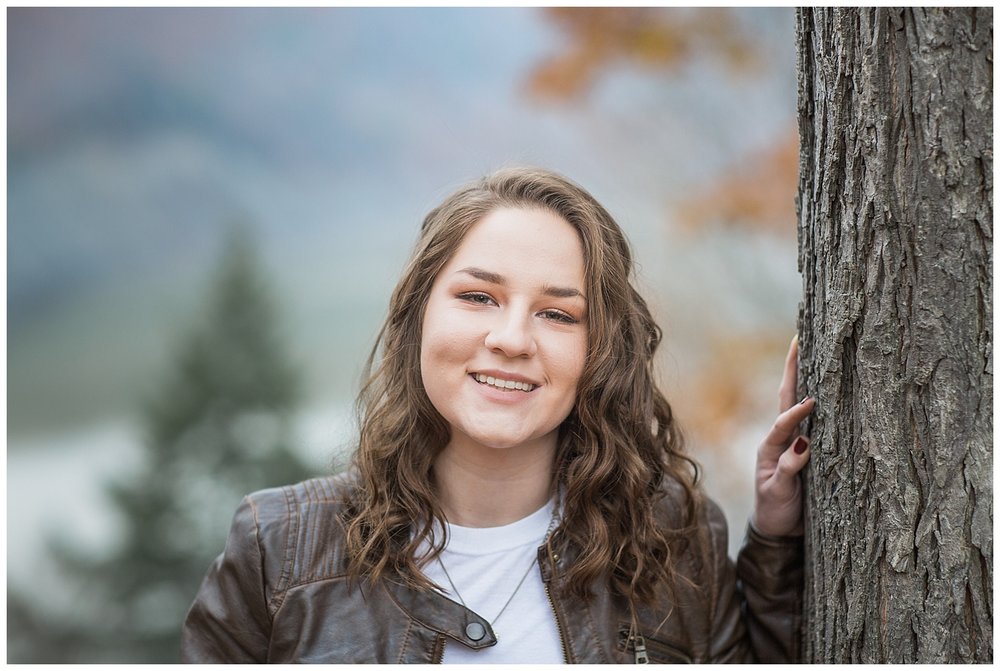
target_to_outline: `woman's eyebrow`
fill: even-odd
[[[502,276],[496,273],[488,271],[475,267],[467,267],[455,272],[458,273],[465,273],[477,279],[494,284],[504,286],[508,285],[506,279]]]
[[[506,287],[508,283],[505,277],[499,274],[476,267],[466,267],[455,272],[458,273],[465,273],[479,280]],[[545,295],[562,298],[585,297],[578,289],[570,287],[558,287],[549,285],[545,285],[542,290]]]
[[[558,287],[547,285],[543,286],[543,293],[549,296],[563,298],[572,298],[576,297],[585,298],[583,294],[577,289],[569,287]]]

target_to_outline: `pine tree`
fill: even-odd
[[[287,358],[278,333],[278,318],[248,233],[236,228],[227,241],[203,321],[180,342],[176,360],[158,393],[144,406],[145,462],[138,475],[108,488],[126,526],[122,541],[108,559],[98,562],[61,552],[66,566],[89,585],[86,613],[93,609],[94,619],[80,632],[61,631],[61,649],[44,652],[40,661],[66,660],[66,646],[79,647],[73,661],[176,662],[179,654],[179,630],[184,616],[212,559],[223,547],[229,520],[242,495],[252,490],[294,482],[310,475],[307,465],[290,448],[288,439],[291,414],[299,398],[298,374]]]

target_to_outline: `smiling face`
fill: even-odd
[[[501,448],[538,445],[554,449],[559,426],[572,410],[587,351],[585,277],[582,244],[575,229],[559,215],[543,209],[501,208],[491,212],[469,230],[456,252],[434,281],[424,313],[420,356],[422,381],[430,401],[451,427],[451,445]]]

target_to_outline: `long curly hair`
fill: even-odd
[[[610,214],[584,189],[556,173],[536,168],[506,168],[460,189],[426,216],[413,254],[391,298],[388,314],[366,364],[364,382],[357,405],[361,441],[352,461],[359,480],[347,496],[344,519],[351,576],[376,581],[392,573],[414,588],[430,588],[419,567],[440,552],[447,539],[435,536],[436,521],[443,528],[444,517],[436,493],[432,464],[449,439],[449,427],[424,392],[420,368],[422,319],[433,282],[472,226],[493,210],[506,207],[545,208],[563,217],[579,234],[584,250],[588,323],[588,349],[574,407],[560,428],[552,488],[561,490],[563,515],[552,541],[573,549],[574,562],[566,569],[564,588],[585,598],[600,581],[632,606],[652,603],[659,585],[671,589],[676,578],[670,558],[676,542],[687,542],[695,533],[699,502],[696,487],[698,468],[682,451],[682,439],[668,403],[654,382],[653,357],[662,334],[632,282],[633,258],[625,236]],[[676,525],[666,529],[654,519],[654,508],[669,478],[678,484],[683,495],[674,500]],[[416,556],[424,541],[431,545],[430,555]]]

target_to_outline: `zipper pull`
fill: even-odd
[[[634,636],[634,641],[635,663],[638,664],[648,664],[649,660],[646,648],[644,637],[638,634]]]

